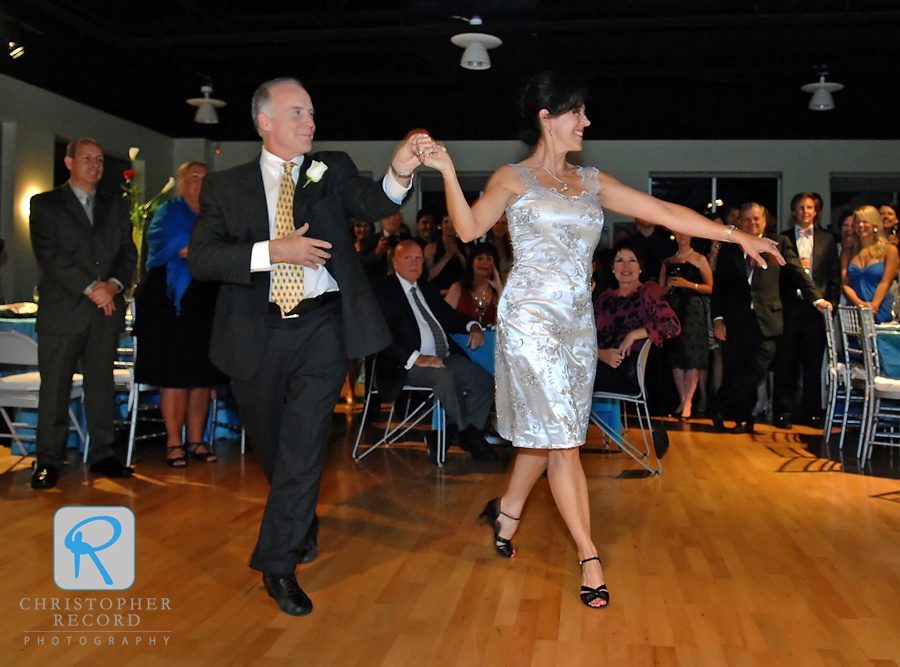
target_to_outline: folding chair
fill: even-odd
[[[376,370],[377,360],[372,362],[369,386],[357,436],[352,455],[355,460],[359,461],[381,445],[391,445],[430,415],[434,415],[437,423],[437,465],[442,466],[446,459],[446,419],[440,401],[435,397],[432,388],[406,385],[402,389],[401,394],[407,393],[407,402],[404,416],[396,426],[392,426],[396,403],[392,404],[384,434],[377,442],[360,452],[360,446],[366,418],[373,399],[378,396]],[[411,403],[410,392],[424,394],[422,400],[414,410],[410,411]]]
[[[21,440],[27,439],[34,440],[37,435],[19,433],[18,428],[36,429],[35,425],[10,420],[6,407],[37,410],[39,406],[39,395],[41,380],[39,371],[29,371],[0,377],[0,412],[10,432],[9,434],[0,434],[0,437],[9,437],[15,442],[24,457],[28,455]],[[38,364],[38,343],[29,337],[17,332],[0,332],[0,364],[35,368]],[[80,400],[83,394],[82,379],[81,374],[74,374],[72,380],[70,402]],[[68,409],[70,424],[70,431],[76,432],[86,450],[86,437],[70,405]]]
[[[645,381],[646,366],[651,344],[649,339],[645,339],[638,353],[637,368],[636,372],[639,388],[638,394],[625,394],[601,391],[595,391],[592,396],[595,399],[619,400],[623,404],[635,404],[638,424],[643,440],[643,451],[623,438],[620,434],[608,426],[597,413],[592,410],[590,416],[590,421],[597,425],[610,440],[652,474],[657,475],[661,474],[661,462],[654,446],[652,424],[647,401]],[[650,464],[655,460],[655,466]]]
[[[860,310],[863,337],[863,349],[868,375],[871,379],[871,407],[867,412],[867,420],[861,435],[862,462],[869,460],[874,445],[900,447],[900,379],[884,376],[881,362],[873,313],[870,309],[866,308]]]
[[[841,362],[838,353],[833,309],[829,307],[823,315],[825,321],[826,337],[826,364],[825,380],[826,404],[826,415],[824,424],[823,437],[826,443],[830,438],[838,401],[843,400],[846,412],[851,383],[850,378],[850,371],[847,365]]]
[[[246,451],[246,435],[245,430],[242,425],[228,422],[223,422],[218,420],[219,404],[220,399],[218,393],[215,389],[211,398],[209,426],[210,430],[209,443],[210,451],[213,451],[213,447],[215,439],[217,428],[220,427],[224,428],[231,432],[240,433],[241,445],[241,455],[244,455]]]
[[[870,374],[865,357],[865,342],[862,328],[861,313],[869,307],[848,305],[838,307],[841,330],[845,371],[849,378],[844,400],[841,434],[838,447],[842,449],[846,431],[848,425],[859,426],[860,430],[857,457],[861,456],[873,388],[874,374]],[[851,416],[851,411],[860,416]]]

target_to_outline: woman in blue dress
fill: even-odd
[[[515,553],[510,541],[530,491],[546,470],[554,500],[574,540],[582,570],[581,602],[592,608],[604,608],[610,601],[596,547],[592,541],[588,487],[578,451],[585,441],[598,351],[591,295],[592,256],[601,234],[604,208],[699,237],[736,242],[765,266],[760,252],[771,253],[769,260],[784,263],[773,242],[718,225],[683,207],[664,202],[626,186],[601,170],[569,164],[566,153],[582,150],[583,133],[590,124],[585,111],[586,89],[553,73],[541,73],[528,82],[521,101],[523,141],[534,148],[533,153],[519,163],[500,167],[491,177],[481,198],[469,208],[447,150],[424,136],[419,160],[442,173],[449,212],[461,239],[468,242],[486,233],[506,212],[515,260],[498,307],[495,371],[498,431],[518,449],[505,496],[491,500],[480,516],[491,526],[495,550],[507,559]],[[608,364],[618,366],[629,352],[631,339]]]
[[[889,290],[892,281],[897,277],[900,260],[897,247],[887,241],[880,213],[874,206],[867,205],[856,209],[854,213],[855,230],[851,242],[842,252],[842,262],[844,291],[848,300],[855,305],[868,305],[873,311],[876,323],[890,322],[892,318]]]

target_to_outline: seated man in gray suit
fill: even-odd
[[[431,387],[447,412],[447,416],[460,431],[460,445],[476,460],[497,460],[497,454],[483,437],[494,395],[493,378],[485,369],[474,363],[448,334],[469,332],[469,347],[476,349],[484,344],[484,333],[479,325],[447,304],[433,285],[421,279],[425,256],[416,240],[404,240],[397,245],[393,259],[394,274],[375,284],[375,292],[394,341],[378,355],[377,372],[379,391],[389,400],[394,400],[406,384]]]

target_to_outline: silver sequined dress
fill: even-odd
[[[585,442],[597,357],[596,333],[590,290],[592,255],[599,241],[603,223],[603,215],[598,198],[598,170],[591,168],[578,168],[584,193],[574,198],[541,186],[534,175],[522,165],[512,165],[523,178],[526,190],[506,211],[515,262],[498,306],[497,340],[495,354],[496,397],[499,433],[519,448],[562,449],[580,446]]]

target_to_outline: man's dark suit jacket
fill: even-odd
[[[786,238],[780,235],[769,236],[777,241],[779,250],[788,262],[782,267],[769,256],[765,257],[768,268],[755,267],[752,278],[752,283],[748,284],[744,254],[739,244],[726,244],[721,247],[714,276],[711,308],[712,318],[723,317],[726,327],[732,325],[731,319],[749,312],[752,307],[763,336],[769,338],[781,335],[783,328],[783,309],[780,286],[783,280],[786,290],[800,290],[808,301],[813,302],[823,297],[804,271],[797,255],[791,248]]]
[[[824,298],[833,304],[839,303],[842,289],[841,269],[836,239],[830,232],[814,227],[813,248],[812,278],[815,285]],[[797,249],[795,227],[791,227],[783,233],[793,251],[799,256]],[[790,293],[782,292],[782,298],[786,304],[794,302],[787,299]]]
[[[123,198],[97,191],[94,203],[93,225],[68,183],[49,192],[36,195],[31,199],[30,230],[33,251],[43,273],[39,285],[40,303],[36,326],[37,332],[50,334],[79,333],[87,330],[91,317],[107,317],[83,292],[93,282],[115,278],[127,289],[132,283],[138,253],[132,239],[132,227]],[[116,309],[109,320],[124,328],[126,306],[123,294],[115,296]]]
[[[421,349],[421,338],[418,324],[410,304],[396,275],[390,275],[375,283],[375,294],[389,326],[393,342],[379,354],[377,377],[379,392],[389,400],[394,400],[405,385],[408,372],[405,366],[413,352]],[[426,281],[420,280],[417,284],[418,291],[447,335],[450,353],[466,355],[465,351],[451,338],[450,334],[467,333],[467,325],[473,320],[451,307],[442,297],[438,289]]]
[[[259,158],[249,163],[206,176],[201,194],[201,207],[191,238],[188,262],[193,276],[199,280],[214,280],[224,283],[219,292],[210,347],[210,358],[221,370],[236,380],[247,380],[253,376],[261,361],[266,342],[270,273],[249,270],[253,243],[269,240],[269,218]],[[308,237],[331,242],[330,257],[324,265],[340,286],[344,353],[347,358],[360,358],[382,350],[390,341],[390,335],[372,294],[347,227],[348,218],[379,219],[395,212],[398,207],[384,192],[381,183],[361,177],[349,156],[342,152],[322,152],[305,156],[294,198],[294,223],[297,228],[309,222]],[[329,166],[320,182],[303,187],[305,171],[313,159]]]

